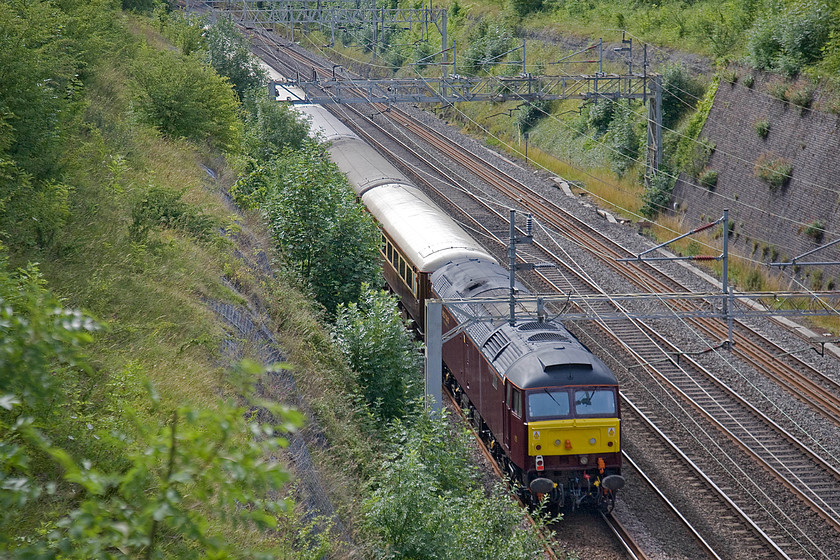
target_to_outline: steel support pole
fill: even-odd
[[[439,412],[442,406],[442,316],[443,304],[438,300],[426,300],[425,319],[426,344],[425,349],[425,407],[435,412]]]

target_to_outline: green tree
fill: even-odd
[[[756,21],[749,33],[747,41],[748,58],[753,67],[782,73],[788,76],[796,75],[804,66],[817,60],[822,56],[822,49],[829,39],[837,24],[832,17],[832,12],[828,4],[820,0],[805,1],[786,6],[782,3],[774,2],[772,8]]]
[[[357,381],[367,402],[378,418],[388,420],[404,416],[409,403],[420,395],[419,383],[422,358],[419,352],[419,344],[413,341],[399,312],[395,298],[385,292],[368,289],[363,292],[361,301],[339,306],[332,334],[334,340],[352,368],[358,375]]]
[[[173,52],[145,49],[140,54],[132,69],[135,85],[134,104],[141,119],[169,136],[187,138],[202,142],[207,141],[214,147],[236,153],[241,142],[242,124],[239,118],[239,105],[236,95],[227,79],[221,77],[208,65],[204,63],[196,56],[183,56]]]
[[[377,285],[380,277],[379,260],[380,234],[370,215],[355,201],[355,196],[345,177],[330,160],[325,147],[307,140],[300,151],[288,150],[270,166],[266,175],[267,183],[264,207],[273,237],[291,265],[311,287],[316,299],[333,315],[339,304],[359,300],[363,284]]]
[[[475,470],[467,457],[465,434],[453,438],[446,415],[435,419],[422,411],[408,423],[397,423],[392,452],[382,466],[379,475],[371,481],[372,489],[370,498],[364,502],[365,529],[383,541],[381,556],[385,558],[463,560],[478,558],[492,558],[502,560],[522,560],[540,557],[542,546],[535,532],[521,529],[523,511],[511,501],[502,488],[496,487],[488,494],[477,484]]]
[[[308,136],[309,127],[304,119],[288,105],[280,103],[270,98],[266,92],[260,89],[253,90],[247,94],[245,103],[246,113],[246,124],[242,148],[244,155],[258,162],[269,162],[281,154],[286,147],[298,150]]]
[[[266,73],[260,65],[257,59],[251,54],[249,42],[245,37],[236,27],[232,20],[221,18],[206,31],[205,43],[210,64],[220,75],[228,78],[233,85],[240,99],[244,99],[246,92],[262,85],[267,81]]]

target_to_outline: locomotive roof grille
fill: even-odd
[[[592,363],[566,363],[564,364],[557,364],[549,365],[544,367],[544,371],[547,373],[558,373],[569,370],[592,370],[593,368]]]
[[[566,337],[559,333],[551,332],[543,332],[532,335],[528,338],[528,342],[570,342],[569,338]]]
[[[524,323],[517,328],[522,331],[535,330],[560,330],[555,324],[547,322],[527,322],[529,323]]]

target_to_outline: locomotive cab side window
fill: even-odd
[[[575,390],[574,397],[575,408],[577,416],[593,416],[616,415],[616,409],[615,392],[611,389],[590,389],[586,390]]]
[[[567,390],[556,390],[542,389],[535,392],[530,392],[527,397],[528,409],[528,417],[530,420],[560,417],[568,417],[571,411],[570,396]]]
[[[508,383],[507,386],[506,398],[508,407],[519,417],[523,418],[522,392]]]

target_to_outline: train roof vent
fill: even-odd
[[[466,288],[465,292],[470,292],[475,290],[484,285],[488,283],[486,279],[470,283]]]
[[[569,342],[568,338],[559,333],[549,332],[542,332],[531,336],[527,339],[529,343],[530,342]]]
[[[484,343],[484,349],[488,352],[488,356],[492,356],[491,361],[495,361],[508,346],[510,344],[510,340],[502,331],[497,331]]]
[[[551,323],[543,322],[530,322],[521,324],[518,328],[520,331],[537,330],[558,330],[557,326]]]
[[[592,363],[587,362],[585,363],[574,363],[554,364],[543,367],[546,373],[558,373],[569,370],[592,370],[593,368]]]

